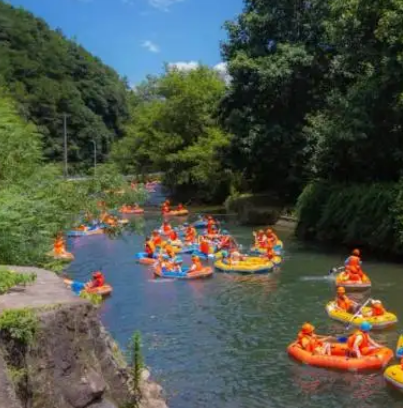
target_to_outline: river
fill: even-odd
[[[146,364],[151,367],[153,376],[166,390],[170,408],[310,408],[314,407],[337,408],[401,408],[403,396],[395,390],[388,389],[380,373],[360,374],[327,371],[298,364],[287,356],[286,347],[295,337],[301,324],[310,320],[316,327],[318,333],[345,335],[344,326],[329,319],[324,310],[325,303],[334,296],[334,283],[325,277],[329,268],[340,265],[346,256],[341,253],[325,253],[317,248],[308,248],[294,240],[291,229],[278,227],[277,231],[284,242],[286,253],[281,271],[267,275],[246,277],[233,274],[216,273],[213,278],[203,281],[171,281],[154,279],[151,269],[135,264],[134,254],[142,249],[145,233],[161,224],[160,218],[156,214],[140,219],[139,232],[132,232],[114,240],[102,235],[77,239],[69,243],[77,259],[70,266],[69,273],[78,280],[87,280],[92,270],[102,267],[108,281],[114,288],[113,296],[106,300],[101,309],[102,322],[124,348],[135,329],[142,333]],[[364,267],[373,281],[372,297],[384,300],[388,308],[403,317],[402,289],[403,275],[401,265],[369,262],[364,261]],[[226,226],[240,243],[247,249],[251,241],[251,229],[239,226],[227,219]],[[395,329],[373,335],[375,339],[395,348],[400,326]],[[367,294],[355,295],[356,300],[367,298]]]

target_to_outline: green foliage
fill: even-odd
[[[122,170],[129,173],[146,173],[157,171],[164,171],[163,183],[175,194],[183,200],[193,199],[207,201],[223,199],[228,191],[228,177],[223,170],[222,156],[229,143],[229,137],[218,125],[214,115],[219,101],[225,91],[225,84],[214,70],[202,66],[187,73],[166,67],[166,72],[159,78],[150,78],[138,88],[133,98],[131,120],[126,129],[127,136],[115,145],[112,157]]]
[[[80,294],[80,298],[90,301],[93,305],[97,306],[101,304],[103,299],[101,295],[93,293],[89,293],[85,291],[81,291]]]
[[[129,357],[131,370],[130,372],[131,384],[133,394],[137,394],[139,391],[139,387],[141,378],[141,374],[144,367],[144,361],[143,356],[141,350],[141,336],[139,332],[135,332],[131,338],[128,350]]]
[[[403,250],[403,214],[402,185],[396,184],[380,184],[360,185],[332,184],[323,182],[308,185],[298,200],[297,210],[299,219],[297,234],[302,238],[312,238],[327,242],[334,242],[352,246],[365,247],[378,252],[401,254]]]
[[[3,267],[0,267],[0,294],[5,293],[16,286],[25,286],[36,281],[37,275],[33,273],[17,273],[9,270]]]
[[[324,33],[320,22],[327,14],[328,2],[317,0],[306,2],[298,2],[287,0],[257,0],[245,2],[244,10],[235,21],[226,23],[229,38],[223,45],[223,55],[228,64],[229,72],[232,78],[231,85],[220,106],[220,116],[225,127],[234,135],[228,157],[229,163],[234,170],[242,172],[249,183],[247,188],[254,192],[274,191],[291,201],[296,197],[309,178],[309,164],[313,147],[307,135],[302,132],[305,122],[305,116],[322,105],[326,90],[326,75],[329,64],[330,55],[322,45]]]
[[[142,203],[146,196],[146,191],[134,192],[114,165],[107,164],[97,167],[96,177],[82,181],[65,181],[58,167],[44,164],[41,146],[41,138],[35,126],[27,123],[19,117],[13,101],[0,90],[0,143],[2,147],[0,155],[0,263],[5,264],[30,265],[43,265],[49,262],[45,255],[51,248],[53,239],[58,232],[70,229],[77,221],[77,215],[82,211],[90,211],[95,217],[100,213],[96,203],[100,198],[111,208],[126,203],[137,202]],[[119,194],[113,193],[120,190]]]
[[[17,342],[21,345],[26,346],[31,344],[35,339],[39,326],[39,322],[37,317],[33,310],[29,309],[9,309],[2,312],[0,316],[0,331],[3,335],[12,340]]]
[[[69,40],[58,30],[53,32],[45,22],[22,9],[13,7],[1,1],[0,3],[0,85],[6,85],[21,107],[24,117],[36,123],[44,137],[45,155],[48,159],[61,161],[63,149],[63,113],[68,114],[68,134],[69,160],[81,168],[92,164],[93,150],[92,140],[97,141],[100,161],[108,153],[112,141],[123,134],[122,123],[127,117],[127,85],[114,70],[106,66],[97,58],[88,53],[84,48],[74,41]]]

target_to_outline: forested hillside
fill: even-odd
[[[44,136],[45,154],[48,159],[61,161],[63,157],[63,114],[67,113],[69,161],[79,167],[85,167],[92,159],[93,146],[92,140],[96,141],[101,154],[105,155],[114,139],[122,135],[122,123],[128,116],[127,100],[127,86],[114,70],[108,67],[78,44],[66,38],[60,30],[52,31],[45,22],[22,9],[17,9],[0,1],[0,85],[6,88],[17,101],[25,118],[35,123]]]

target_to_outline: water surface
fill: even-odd
[[[152,374],[167,391],[170,408],[301,408],[314,407],[337,408],[402,408],[403,395],[387,388],[381,374],[356,374],[323,370],[301,365],[289,359],[285,348],[295,337],[300,325],[306,321],[314,323],[319,333],[345,335],[344,326],[327,318],[324,307],[327,301],[334,296],[334,282],[325,276],[330,267],[341,265],[345,254],[328,254],[318,249],[307,249],[293,239],[290,230],[277,230],[285,245],[286,258],[280,272],[268,275],[247,277],[231,274],[217,273],[212,279],[201,281],[177,281],[155,280],[151,270],[134,262],[134,254],[142,249],[145,233],[162,223],[158,216],[144,217],[142,233],[127,233],[114,241],[105,236],[96,236],[76,239],[70,244],[77,258],[70,268],[70,273],[78,280],[88,279],[92,270],[102,267],[107,279],[114,288],[114,294],[102,305],[101,314],[103,322],[118,342],[124,347],[134,330],[142,332],[146,362],[152,369]],[[388,308],[403,318],[403,305],[402,300],[403,274],[400,265],[364,262],[364,268],[369,274],[373,283],[372,297],[382,299]],[[227,221],[227,226],[239,242],[247,248],[251,241],[251,230]],[[395,348],[399,327],[374,336],[377,340]],[[369,292],[355,296],[360,300],[366,300]]]

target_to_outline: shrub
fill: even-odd
[[[347,245],[364,247],[379,252],[398,254],[403,254],[403,204],[402,185],[398,183],[361,184],[357,185],[333,184],[318,181],[307,186],[299,198],[297,205],[298,222],[297,235],[302,238],[315,239],[326,242],[335,242]]]

